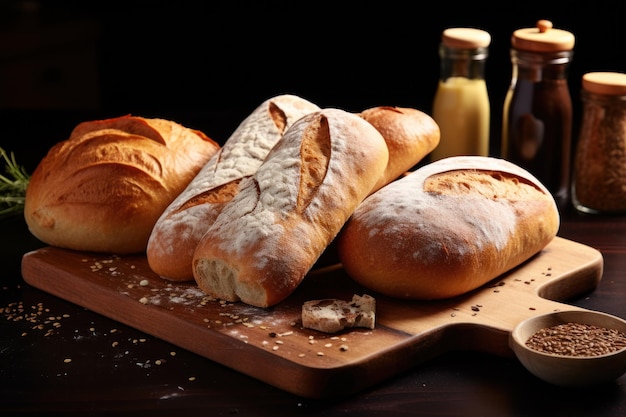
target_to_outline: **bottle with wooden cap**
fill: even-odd
[[[574,162],[572,201],[574,206],[580,211],[590,213],[626,213],[626,74],[613,72],[593,72],[583,75],[582,82],[581,98],[583,106],[582,118]]]
[[[490,34],[483,30],[472,28],[450,28],[443,31],[439,51],[441,60],[440,67],[440,78],[434,99],[432,116],[440,128],[440,144],[430,154],[431,162],[449,156],[464,155],[478,155],[487,156],[489,152],[490,103],[484,75],[485,65],[491,40]]]
[[[552,192],[560,207],[569,201],[572,118],[572,103],[567,78],[569,65],[572,59],[575,37],[570,31],[553,28],[551,21],[539,20],[536,27],[516,30],[511,39],[512,80],[506,96],[503,109],[502,157],[526,169],[533,174]]]

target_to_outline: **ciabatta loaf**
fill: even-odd
[[[34,171],[26,191],[25,206],[25,219],[32,234],[45,243],[55,246],[84,251],[109,252],[121,254],[142,252],[146,250],[148,238],[155,223],[163,211],[182,191],[204,165],[219,150],[219,145],[200,131],[187,128],[169,120],[124,116],[103,120],[85,122],[76,126],[69,138],[53,146]]]
[[[486,157],[470,156],[443,159],[425,166],[390,184],[368,197],[356,210],[337,238],[339,257],[346,271],[353,279],[367,288],[393,297],[409,299],[440,299],[460,295],[477,288],[520,264],[539,252],[555,237],[559,227],[559,213],[555,202],[549,191],[533,176],[521,168],[504,160]]]
[[[176,281],[184,281],[193,280],[192,265],[193,253],[199,241],[212,224],[224,205],[237,194],[239,182],[244,178],[254,174],[265,158],[270,150],[294,122],[306,114],[319,110],[318,106],[302,98],[292,95],[280,95],[267,100],[257,107],[238,127],[227,140],[222,147],[200,171],[181,194],[166,208],[156,223],[148,242],[147,251],[147,259],[152,270],[165,279]]]
[[[238,194],[225,206],[213,224],[199,242],[193,257],[193,275],[201,290],[222,300],[237,301],[260,307],[268,307],[279,303],[295,290],[323,251],[334,238],[357,206],[370,192],[383,173],[388,162],[388,149],[383,137],[373,126],[355,114],[336,109],[325,109],[305,116],[292,125],[266,158],[254,175],[241,180]]]

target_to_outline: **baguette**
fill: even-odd
[[[199,242],[193,257],[193,275],[200,289],[211,296],[228,301],[239,301],[258,307],[268,307],[279,303],[295,290],[323,251],[335,237],[359,203],[368,195],[383,173],[388,162],[388,150],[382,135],[370,124],[354,114],[336,109],[325,109],[305,116],[297,121],[271,151],[254,176],[243,179],[240,184],[239,192],[223,209],[213,224]]]
[[[522,263],[539,252],[555,237],[559,227],[559,214],[553,196],[536,178],[518,166],[501,159],[476,156],[446,158],[423,167],[372,194],[358,207],[337,238],[339,258],[349,276],[366,288],[389,296],[406,299],[442,299],[460,295],[475,289]]]
[[[267,100],[257,107],[238,127],[226,141],[220,151],[213,156],[184,190],[164,211],[156,223],[150,236],[147,247],[147,259],[152,270],[163,278],[174,281],[193,281],[192,264],[193,253],[200,239],[212,224],[224,205],[233,198],[238,191],[238,184],[244,178],[254,174],[271,149],[282,136],[287,128],[298,119],[306,114],[319,110],[318,106],[304,99],[291,95],[280,95]]]
[[[163,211],[182,191],[204,165],[219,150],[219,145],[200,131],[188,128],[168,120],[128,116],[84,122],[75,127],[68,138],[52,147],[36,168],[26,190],[24,216],[31,233],[40,240],[50,245],[75,250],[123,254],[144,252],[153,226]]]

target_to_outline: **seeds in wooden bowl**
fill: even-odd
[[[526,342],[526,346],[532,349],[545,353],[568,356],[598,356],[608,354],[622,349],[626,347],[626,334],[618,330],[587,324],[568,322],[565,323],[541,329],[533,334]]]

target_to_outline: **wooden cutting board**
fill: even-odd
[[[151,271],[144,256],[112,256],[83,253],[48,247],[24,254],[22,262],[22,273],[26,282],[35,287],[200,355],[299,396],[314,398],[336,397],[356,392],[391,377],[443,352],[454,350],[477,350],[505,356],[514,355],[508,346],[508,336],[516,324],[529,317],[557,310],[580,309],[561,302],[594,289],[602,277],[603,261],[601,253],[585,245],[557,237],[541,252],[524,264],[475,291],[453,299],[433,302],[401,301],[370,292],[354,283],[338,264],[314,269],[291,297],[273,308],[263,309],[239,303],[224,303],[205,296],[194,283],[173,283],[162,279]],[[353,329],[333,335],[302,328],[300,317],[303,301],[326,298],[351,299],[353,294],[373,295],[377,300],[376,329]]]

